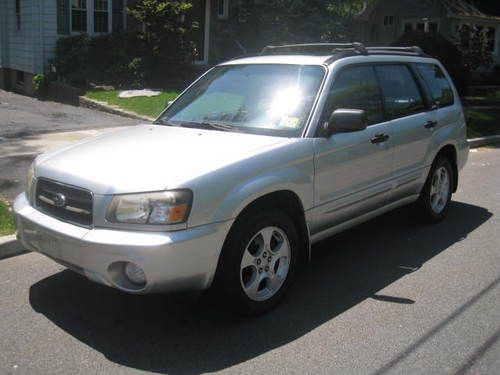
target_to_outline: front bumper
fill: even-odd
[[[226,236],[232,224],[232,220],[171,232],[136,232],[102,228],[88,229],[66,223],[45,214],[30,206],[24,193],[15,198],[14,207],[18,239],[27,249],[41,253],[96,282],[128,292],[141,294],[170,291],[207,289],[211,284],[215,273],[219,256]],[[132,262],[142,268],[147,278],[145,285],[135,285],[127,279],[121,267],[126,262]]]

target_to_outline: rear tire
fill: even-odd
[[[275,307],[283,297],[291,284],[296,268],[298,256],[298,237],[296,229],[291,219],[284,212],[277,210],[267,210],[263,211],[253,210],[239,218],[231,230],[225,242],[222,252],[214,285],[218,293],[225,297],[220,300],[230,304],[233,310],[239,313],[250,315],[261,314]]]
[[[448,211],[453,189],[453,184],[454,178],[452,166],[448,158],[439,155],[435,160],[431,168],[425,184],[420,194],[417,204],[422,219],[430,223],[435,223],[441,221],[446,215]]]

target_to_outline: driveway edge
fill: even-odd
[[[10,235],[6,236],[0,236],[0,260],[3,259],[22,254],[27,252],[17,240],[16,235]]]
[[[116,106],[113,106],[101,101],[90,99],[84,96],[79,96],[79,102],[80,106],[108,113],[130,118],[138,120],[150,122],[154,121],[154,118],[149,117],[136,114],[136,113],[124,110]]]
[[[480,147],[493,145],[500,144],[500,135],[495,135],[493,136],[481,137],[472,139],[468,139],[468,143],[470,148],[476,148]]]

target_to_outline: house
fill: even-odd
[[[448,39],[453,41],[457,40],[458,30],[462,24],[468,24],[487,29],[488,47],[491,51],[496,64],[500,64],[500,5],[498,0],[490,1],[442,0],[374,0],[366,3],[365,9],[358,16],[355,22],[355,34],[353,38],[363,42],[368,45],[387,45],[398,39],[404,32],[415,30],[427,33],[439,33]]]
[[[140,0],[0,0],[0,87],[33,95],[32,78],[36,73],[47,73],[50,69],[50,61],[54,56],[55,45],[59,38],[83,33],[95,35],[123,30],[134,26],[127,18],[125,8]],[[488,45],[492,52],[496,63],[500,65],[500,11],[499,0],[396,0],[369,0],[354,22],[352,40],[364,42],[369,45],[386,45],[391,43],[408,30],[418,30],[428,33],[438,32],[453,41],[461,24],[468,23],[487,29]],[[197,48],[197,64],[207,64],[246,53],[245,48],[231,30],[228,20],[235,19],[239,22],[244,22],[239,14],[239,0],[192,0],[193,6],[190,19],[198,22],[199,27],[194,38]]]
[[[59,38],[82,33],[93,35],[109,33],[126,29],[128,21],[124,9],[137,0],[117,0],[0,0],[0,87],[32,95],[34,91],[32,85],[32,77],[38,73],[46,73],[50,68],[49,62],[54,56],[55,45]],[[210,35],[214,35],[229,18],[230,0],[193,0],[192,18],[200,25],[194,38],[197,45],[198,59],[195,63],[200,64],[207,64],[211,56],[210,50],[217,41]]]

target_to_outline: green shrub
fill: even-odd
[[[92,37],[84,34],[59,39],[56,46],[54,64],[58,78],[74,86],[85,87],[92,83],[102,85],[126,86],[130,87],[147,85],[158,87],[183,79],[194,56],[195,47],[191,39],[191,31],[198,25],[186,21],[186,16],[190,11],[192,5],[187,1],[142,0],[127,12],[137,25],[145,25],[142,29],[133,32],[117,33]]]
[[[40,92],[44,91],[47,85],[47,79],[45,75],[43,74],[35,74],[32,79],[32,83],[33,87],[36,92]]]

